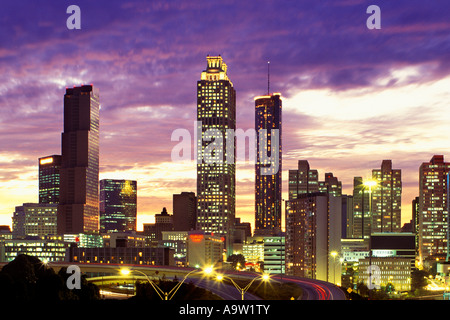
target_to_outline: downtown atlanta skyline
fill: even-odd
[[[352,194],[354,176],[370,177],[372,170],[380,168],[383,159],[392,159],[393,169],[402,169],[402,225],[411,219],[411,202],[419,193],[419,165],[438,153],[450,162],[450,92],[449,21],[450,3],[438,0],[431,3],[420,1],[378,1],[344,0],[311,4],[306,1],[230,1],[220,2],[184,1],[76,2],[81,9],[81,30],[68,30],[66,25],[68,1],[6,3],[0,15],[0,147],[0,224],[10,225],[14,207],[29,202],[38,202],[38,157],[61,153],[61,134],[63,130],[63,100],[65,88],[91,83],[100,90],[100,179],[136,179],[138,186],[138,231],[165,207],[172,213],[172,194],[196,190],[196,162],[181,164],[171,162],[171,150],[177,143],[170,140],[173,131],[182,127],[193,133],[196,116],[196,83],[205,67],[207,55],[221,55],[228,66],[228,75],[236,90],[237,128],[245,130],[254,128],[254,97],[267,94],[267,62],[270,61],[270,92],[280,92],[283,98],[283,199],[287,199],[287,170],[296,169],[298,160],[308,160],[311,168],[319,170],[319,180],[324,180],[325,172],[331,172],[343,183],[343,194]],[[254,225],[254,164],[237,162],[236,175],[236,216]],[[376,3],[381,9],[381,30],[370,30],[366,27],[367,7]]]

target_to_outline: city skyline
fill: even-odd
[[[354,0],[335,4],[278,3],[269,1],[257,4],[233,2],[225,4],[176,3],[152,2],[102,5],[79,1],[83,19],[81,30],[68,30],[65,25],[67,4],[30,4],[26,13],[9,2],[0,16],[6,25],[1,30],[0,68],[2,77],[0,105],[2,148],[0,152],[0,224],[10,225],[15,206],[29,202],[38,202],[38,158],[60,152],[63,110],[63,96],[66,87],[92,83],[101,91],[100,132],[100,178],[137,180],[139,187],[137,230],[165,207],[172,213],[172,194],[197,190],[195,162],[184,164],[170,162],[170,152],[175,143],[170,141],[171,133],[179,127],[193,131],[196,109],[195,85],[206,55],[222,55],[227,62],[228,72],[236,90],[237,128],[254,128],[254,97],[265,91],[267,60],[271,61],[271,89],[283,94],[283,199],[287,199],[287,171],[296,168],[298,160],[308,160],[312,168],[318,170],[320,181],[328,171],[342,182],[343,194],[351,194],[354,176],[371,177],[371,169],[380,167],[382,160],[391,159],[394,167],[403,170],[402,224],[410,220],[412,200],[419,195],[419,166],[437,154],[450,158],[450,143],[448,138],[450,70],[448,55],[449,4],[439,0],[431,4],[401,1],[394,4],[380,1],[382,30],[370,30],[365,27],[367,2]],[[236,167],[236,216],[254,225],[254,164],[238,163]],[[275,8],[287,19],[282,23],[268,18]],[[215,21],[207,14],[218,10],[224,14]],[[137,35],[133,40],[126,37],[132,32]],[[208,30],[202,29],[207,24],[213,26]]]

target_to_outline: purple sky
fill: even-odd
[[[354,0],[332,1],[193,1],[24,1],[3,3],[0,17],[0,224],[10,224],[14,206],[27,202],[37,202],[37,158],[60,153],[64,88],[92,83],[100,89],[101,111],[101,178],[128,178],[138,180],[138,230],[165,206],[171,212],[173,192],[196,191],[195,164],[176,164],[171,162],[171,133],[178,128],[193,129],[196,112],[196,82],[206,65],[206,55],[221,55],[228,66],[228,74],[237,91],[237,127],[245,130],[254,127],[254,97],[267,92],[267,60],[271,66],[271,90],[283,94],[283,172],[296,167],[297,159],[307,159],[323,180],[325,172],[333,172],[343,183],[345,193],[351,193],[354,176],[369,177],[372,169],[379,168],[383,159],[392,159],[394,167],[403,172],[403,221],[409,221],[411,200],[418,195],[418,171],[421,163],[430,160],[434,154],[442,154],[450,159],[449,124],[450,116],[450,3],[444,0],[422,1],[368,1]],[[237,166],[237,216],[253,223],[254,172],[250,163]],[[81,7],[81,30],[68,30],[66,9],[71,3]],[[366,8],[373,3],[381,8],[381,30],[368,30]],[[284,194],[288,184],[284,178]]]

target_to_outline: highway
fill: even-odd
[[[292,282],[297,284],[303,289],[303,293],[302,297],[298,297],[299,300],[346,300],[345,293],[338,287],[331,283],[323,281],[311,279],[283,275],[282,277],[278,276],[272,277],[275,279],[286,282]]]
[[[163,276],[168,279],[176,277],[181,280],[187,274],[191,272],[186,281],[192,282],[198,286],[208,290],[219,296],[225,300],[241,300],[241,294],[234,286],[221,283],[211,279],[201,272],[201,270],[192,272],[193,268],[186,268],[163,266],[129,265],[98,264],[93,263],[89,264],[77,264],[83,273],[111,274],[109,275],[123,278],[120,279],[125,279],[123,275],[120,275],[120,269],[127,268],[139,272],[144,273],[150,277],[154,277],[158,278]],[[345,300],[345,293],[338,287],[331,283],[310,279],[284,275],[271,275],[271,281],[278,281],[295,283],[301,287],[303,291],[302,297],[297,297],[298,300]],[[219,271],[225,276],[230,278],[250,281],[258,275],[254,273],[225,271]],[[73,263],[63,263],[59,262],[48,264],[57,272],[60,268],[75,264]],[[259,298],[247,292],[245,294],[245,300],[258,300]],[[102,277],[96,277],[98,278],[89,280],[99,282]],[[140,276],[136,273],[132,272],[135,279]],[[5,264],[3,262],[0,267]]]

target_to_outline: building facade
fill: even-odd
[[[411,264],[409,259],[393,257],[374,257],[370,259],[366,258],[359,261],[359,281],[367,285],[369,289],[379,289],[384,288],[391,283],[396,291],[411,291]]]
[[[314,193],[319,192],[319,180],[318,171],[315,169],[310,169],[310,166],[307,160],[298,160],[298,170],[288,170],[289,177],[288,188],[289,200],[295,199],[301,194],[310,193]]]
[[[342,182],[338,180],[339,179],[332,174],[334,173],[325,173],[325,179],[324,181],[320,181],[318,182],[319,186],[319,192],[322,192],[327,193],[333,196],[338,196],[336,197],[342,196]]]
[[[62,158],[59,154],[50,156],[39,158],[39,203],[44,204],[59,204],[60,188],[60,176],[61,160]]]
[[[99,91],[91,85],[84,85],[80,87],[67,88],[64,98],[64,130],[62,134],[62,157],[60,187],[60,201],[58,211],[58,234],[99,231],[99,104]]]
[[[137,207],[137,182],[132,180],[122,180],[104,179],[100,181],[100,232],[104,233],[109,232],[117,232],[136,231]]]
[[[367,239],[370,238],[372,222],[371,210],[370,201],[370,194],[369,189],[365,187],[364,183],[363,178],[358,176],[359,177],[354,177],[353,186],[353,208],[352,225],[349,230],[348,237],[356,239],[361,238]]]
[[[201,79],[197,83],[197,122],[200,127],[197,134],[197,218],[196,229],[214,233],[225,237],[227,252],[232,254],[232,239],[235,214],[236,193],[235,189],[236,173],[235,159],[236,151],[235,135],[236,125],[236,95],[234,87],[227,74],[227,67],[221,56],[207,56],[207,68],[201,74]]]
[[[327,281],[337,281],[340,275],[340,271],[335,261],[336,257],[332,255],[333,252],[337,253],[341,252],[342,222],[342,202],[341,197],[337,197],[331,196],[325,193],[307,193],[299,195],[296,199],[290,200],[286,203],[286,273],[292,275]]]
[[[174,250],[167,247],[108,247],[86,248],[72,246],[67,250],[66,259],[67,262],[82,263],[123,264],[172,266],[176,266],[173,258]]]
[[[258,133],[256,143],[255,188],[255,232],[266,231],[277,233],[281,230],[282,206],[282,101],[280,93],[275,93],[270,95],[255,97],[255,131]]]
[[[36,257],[42,261],[54,262],[61,261],[59,262],[65,261],[66,253],[69,245],[59,236],[53,236],[51,237],[36,237],[24,239],[13,239],[0,241],[0,262],[9,262],[14,260],[18,255],[23,254]]]
[[[197,198],[194,192],[182,192],[179,194],[173,194],[173,226],[175,231],[186,231],[195,230],[196,226],[197,214]]]
[[[187,238],[187,258],[186,256],[187,265],[191,267],[198,267],[213,266],[220,267],[223,261],[224,245],[224,238],[213,234],[200,231],[189,231]]]
[[[380,169],[376,169],[372,170],[372,180],[376,181],[376,185],[373,189],[371,202],[372,220],[373,224],[372,228],[372,232],[399,232],[402,226],[401,223],[401,209],[402,187],[402,178],[400,169],[392,169],[392,160],[383,160]]]
[[[450,170],[450,163],[444,161],[443,155],[434,155],[430,161],[422,163],[419,170],[419,227],[418,231],[419,239],[419,258],[420,264],[429,259],[434,260],[437,258],[446,258],[447,254],[448,240],[448,188],[447,181]]]

